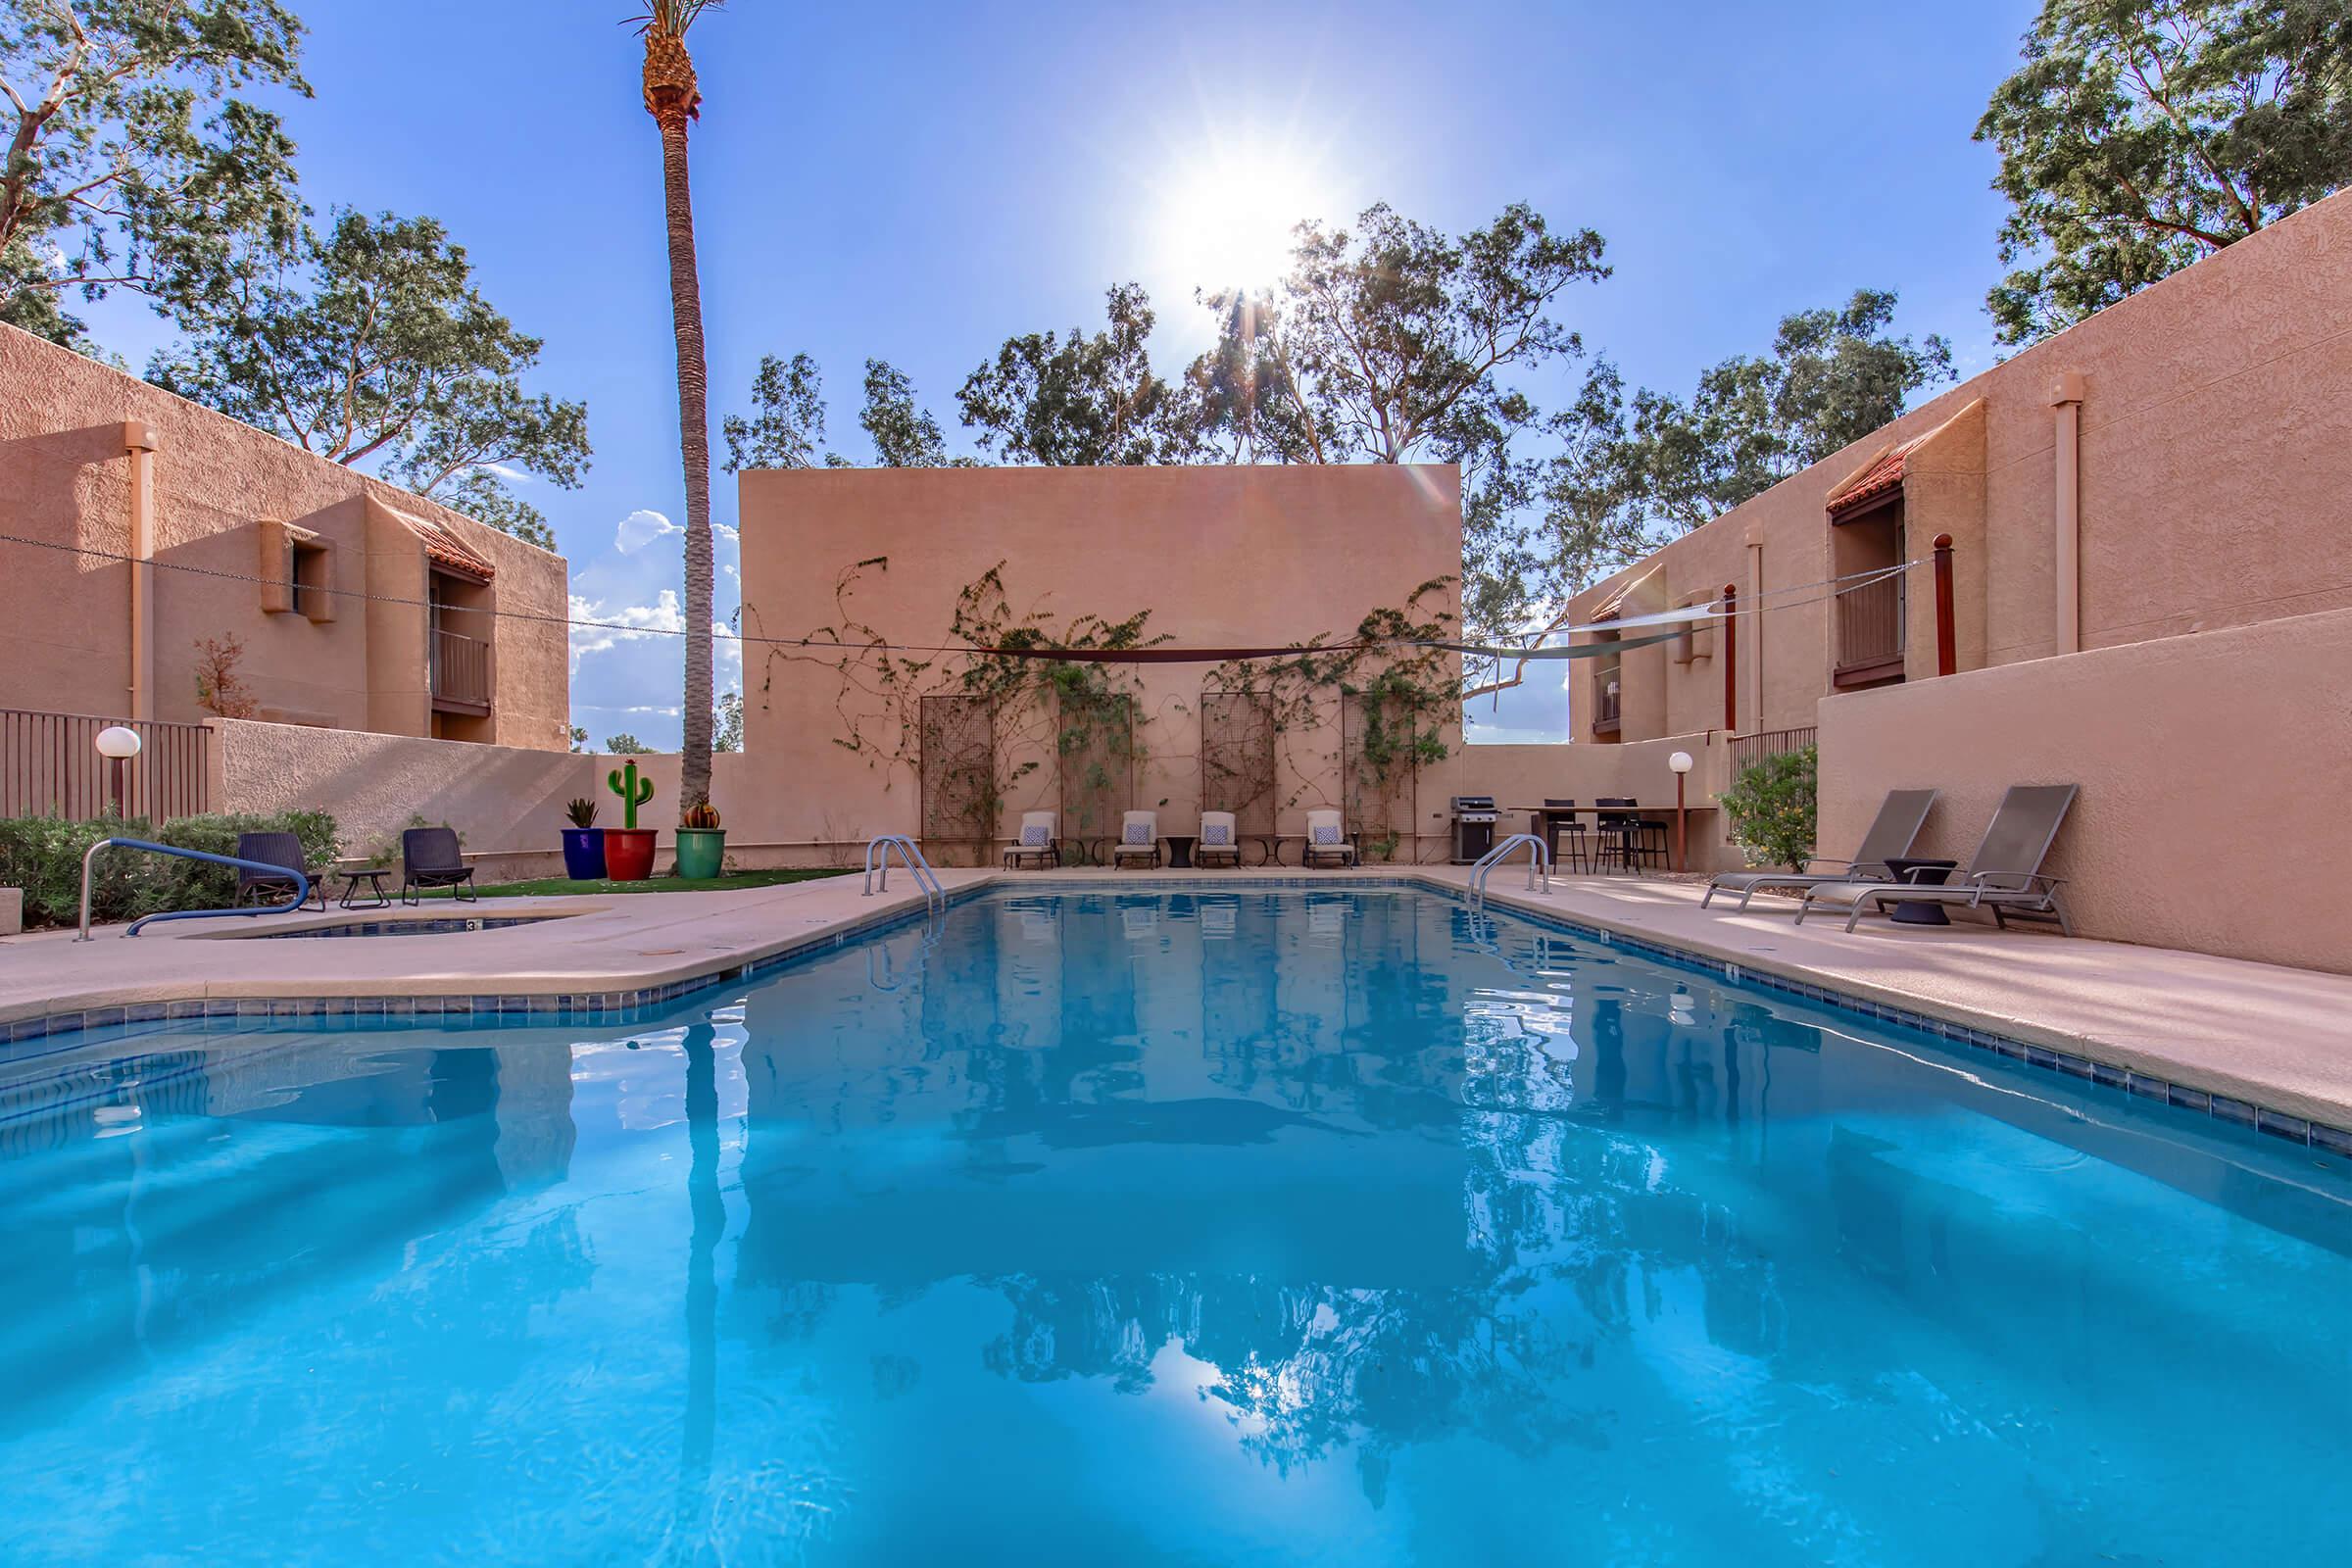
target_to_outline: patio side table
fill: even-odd
[[[1168,834],[1162,836],[1162,840],[1169,848],[1169,867],[1175,869],[1190,869],[1194,867],[1193,851],[1198,835],[1182,835]]]
[[[1885,862],[1898,883],[1918,885],[1943,885],[1958,864],[1955,859],[1890,858]],[[1889,919],[1901,923],[1949,926],[1951,922],[1942,904],[1924,901],[1908,901],[1894,903],[1888,909]]]
[[[384,879],[388,874],[387,868],[366,867],[338,872],[344,884],[339,901],[340,906],[346,908],[375,908],[388,907],[391,902],[384,886]],[[368,883],[372,893],[372,902],[366,904],[357,903],[359,886],[363,880]]]

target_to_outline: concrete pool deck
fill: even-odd
[[[1946,930],[1867,920],[1851,935],[1831,919],[1795,926],[1792,901],[1760,897],[1745,913],[1700,908],[1696,883],[1585,877],[1555,879],[1550,894],[1525,892],[1523,871],[1497,871],[1488,893],[1496,907],[1524,909],[2142,1074],[2338,1128],[2352,1128],[2352,976],[1981,925],[1965,915]],[[0,1027],[64,1013],[179,1001],[356,997],[551,996],[635,992],[741,968],[921,908],[922,900],[902,872],[887,894],[863,897],[858,875],[741,891],[509,899],[400,909],[165,923],[131,942],[110,927],[86,945],[63,931],[0,939]],[[1241,871],[1194,872],[942,870],[950,895],[990,885],[1144,888],[1396,879],[1458,889],[1467,881],[1462,867],[1371,867],[1359,872]],[[299,942],[230,940],[253,932],[401,918],[562,916],[496,931]]]

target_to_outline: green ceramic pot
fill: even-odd
[[[676,832],[675,860],[675,875],[688,879],[707,879],[718,877],[722,871],[725,830],[682,828]]]

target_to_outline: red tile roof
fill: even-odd
[[[495,566],[490,561],[461,541],[455,533],[442,524],[402,512],[395,512],[395,515],[420,540],[428,557],[435,564],[487,582],[494,576]]]
[[[1846,511],[1899,489],[1903,482],[1907,458],[1935,432],[1931,431],[1905,442],[1886,448],[1830,492],[1826,502],[1827,509],[1833,513]]]

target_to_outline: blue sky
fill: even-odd
[[[1219,157],[1293,168],[1295,187],[1341,220],[1374,200],[1456,232],[1515,200],[1606,236],[1614,278],[1563,300],[1562,315],[1636,383],[1686,392],[1704,365],[1764,347],[1780,315],[1876,285],[1900,293],[1899,329],[1950,337],[1965,375],[1991,363],[1983,293],[1997,274],[1992,155],[1969,136],[1993,84],[2012,68],[2036,0],[1972,0],[1956,8],[1837,2],[1767,7],[1714,0],[1144,6],[1048,3],[817,7],[739,0],[699,23],[692,39],[707,97],[693,151],[715,424],[742,401],[760,355],[807,350],[824,365],[837,448],[861,459],[855,396],[865,356],[893,360],[953,432],[955,387],[1010,333],[1098,322],[1108,283],[1141,280],[1161,312],[1155,353],[1171,371],[1205,342],[1206,318],[1189,304],[1199,261],[1178,217],[1205,163]],[[582,491],[527,485],[572,563],[573,595],[603,616],[674,624],[678,543],[662,522],[682,517],[656,134],[640,104],[630,0],[403,0],[396,27],[375,0],[308,0],[306,69],[318,97],[287,107],[310,202],[435,215],[468,250],[487,297],[548,344],[537,389],[587,401],[597,457]],[[575,644],[574,715],[598,740],[619,731],[676,744],[677,639],[590,637]],[[164,325],[121,300],[88,314],[104,345],[141,365]],[[1514,732],[1557,733],[1565,709],[1556,692],[1522,695],[1499,717]],[[733,481],[720,477],[715,516],[733,523]]]

